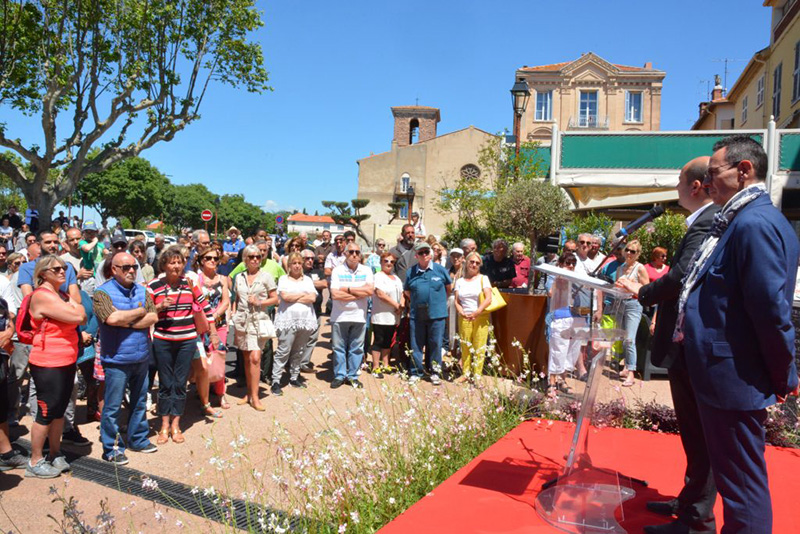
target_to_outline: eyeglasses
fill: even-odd
[[[720,175],[724,171],[736,167],[740,164],[742,160],[741,160],[734,163],[723,165],[715,168],[709,167],[706,174],[705,179],[706,181],[710,181]]]
[[[385,247],[385,243],[380,243],[378,244],[377,245],[377,246],[383,248],[381,247]]]
[[[574,260],[569,260],[564,263],[564,265],[569,266],[576,266],[577,262]]]
[[[626,248],[625,251],[626,253],[633,254],[639,253],[639,251],[635,249]]]
[[[312,256],[304,256],[303,259],[304,261],[313,260],[314,260],[314,257]]]
[[[47,271],[51,271],[55,274],[58,274],[66,272],[66,268],[62,266],[58,265],[60,266],[56,266],[46,269]]]
[[[259,254],[257,255],[252,255],[248,256],[248,259],[256,259],[260,260],[264,257],[263,256]]]
[[[338,238],[333,241],[336,243],[343,243],[344,241],[344,239],[340,238]]]
[[[112,245],[113,247],[114,248],[123,249],[127,246],[126,243],[117,243]]]
[[[588,241],[580,240],[579,239],[578,244],[586,244],[591,245],[592,243],[592,241]]]
[[[139,269],[139,268],[138,264],[124,264],[120,265],[114,266],[120,268],[123,272],[127,272],[133,270],[134,272]]]
[[[360,251],[356,250],[348,250],[347,253],[349,255],[360,255],[361,253]]]
[[[430,255],[431,254],[431,250],[429,249],[424,249],[417,252],[417,255],[424,256]]]
[[[392,265],[396,263],[395,261],[391,260],[384,260],[383,263],[387,265]]]
[[[202,259],[202,261],[219,261],[219,257],[217,256],[203,256]]]
[[[22,262],[20,261],[16,261],[11,263],[12,266],[20,266]]]
[[[471,265],[481,265],[481,262],[476,260],[471,260],[473,261],[468,261],[468,264]]]

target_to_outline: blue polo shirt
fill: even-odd
[[[20,266],[18,280],[18,288],[26,284],[32,286],[30,287],[35,288],[33,281],[33,275],[35,267],[39,260],[39,259],[34,261],[25,263]],[[66,262],[67,268],[66,273],[66,282],[59,288],[62,292],[67,293],[70,285],[77,285],[77,278],[76,273],[72,265],[68,262]]]
[[[219,265],[217,270],[219,274],[228,276],[237,264],[239,250],[240,251],[246,246],[243,240],[239,239],[232,241],[229,239],[223,242],[223,252],[228,253],[230,256],[228,263]]]
[[[410,311],[410,317],[415,319],[417,306],[428,304],[428,318],[433,319],[445,319],[448,315],[446,286],[453,284],[446,268],[432,261],[424,271],[418,264],[408,269],[404,287],[404,291],[409,291],[411,296]]]

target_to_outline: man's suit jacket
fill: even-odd
[[[714,216],[721,208],[712,204],[703,211],[688,229],[673,255],[669,271],[659,279],[642,287],[639,292],[639,302],[645,306],[659,305],[651,353],[652,363],[658,366],[669,368],[675,365],[682,365],[683,346],[672,341],[678,310],[678,299],[682,284],[682,280],[692,257],[711,227]]]
[[[772,204],[767,194],[747,204],[732,221],[700,273],[687,302],[684,329],[684,344],[686,363],[698,401],[722,410],[750,411],[763,409],[775,402],[775,395],[786,395],[797,387],[798,379],[794,356],[794,328],[791,321],[791,311],[800,246],[794,230],[783,215]]]

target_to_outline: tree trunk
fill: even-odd
[[[51,191],[40,191],[36,192],[24,191],[25,197],[29,208],[38,210],[39,231],[50,229],[53,213],[58,203],[55,193]]]
[[[372,248],[372,245],[369,239],[363,231],[360,225],[356,225],[355,228],[356,233],[364,240],[369,248]]]

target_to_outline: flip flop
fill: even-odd
[[[173,443],[180,444],[185,442],[185,439],[180,429],[171,429],[170,432],[172,439]]]
[[[169,430],[165,429],[160,431],[157,434],[157,438],[156,443],[159,445],[163,445],[169,442]]]

